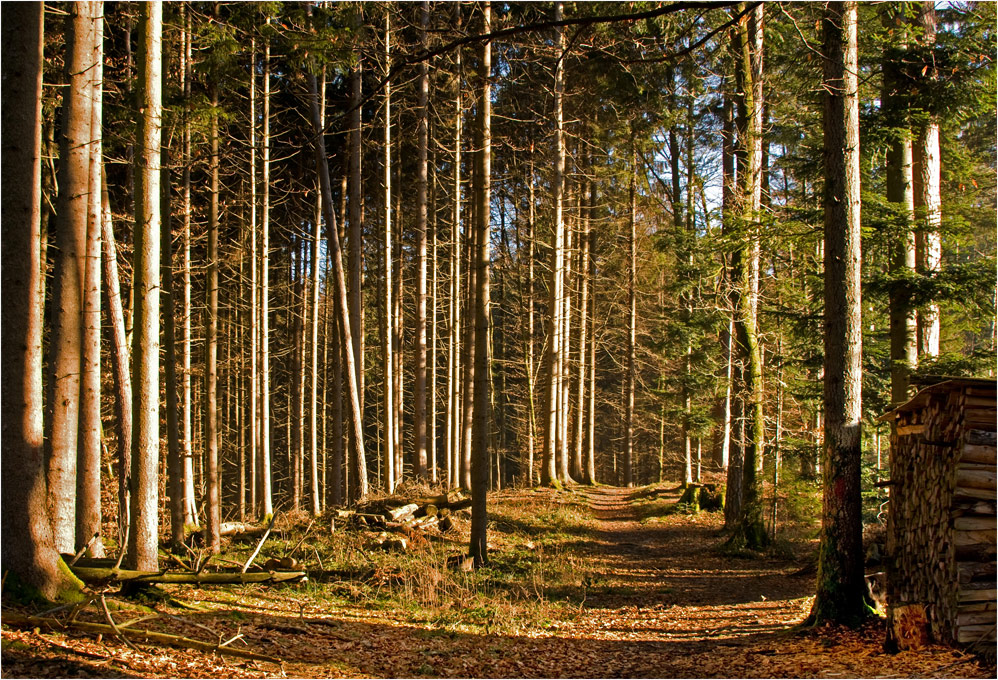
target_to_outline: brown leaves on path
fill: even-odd
[[[678,499],[678,490],[596,488],[583,490],[504,491],[492,500],[490,534],[495,562],[492,575],[467,575],[477,591],[472,601],[418,605],[403,598],[411,583],[383,584],[350,597],[335,594],[333,584],[314,582],[295,586],[169,587],[170,594],[201,609],[196,612],[165,604],[155,606],[167,614],[154,622],[161,631],[191,636],[213,634],[258,653],[282,658],[282,665],[222,658],[209,654],[142,645],[137,653],[116,640],[62,632],[3,629],[3,670],[5,677],[294,677],[994,677],[994,669],[959,651],[937,646],[891,655],[882,652],[883,624],[875,621],[859,631],[830,628],[795,631],[810,609],[813,576],[796,576],[800,563],[768,556],[732,557],[719,552],[721,516],[649,513],[654,498],[663,506]],[[428,552],[426,570],[443,584],[448,572],[435,572]]]

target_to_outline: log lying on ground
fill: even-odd
[[[72,567],[73,573],[85,583],[125,582],[151,584],[229,584],[274,583],[298,580],[307,576],[303,571],[271,571],[249,573],[229,572],[157,572],[91,567]]]
[[[273,663],[280,663],[280,659],[273,657],[223,645],[210,643],[170,634],[142,629],[137,629],[119,626],[115,628],[109,625],[79,621],[63,622],[53,618],[32,617],[6,611],[3,616],[3,623],[14,626],[31,628],[38,627],[46,627],[53,630],[71,629],[112,636],[121,635],[135,642],[151,642],[176,647],[185,648],[242,658]]]

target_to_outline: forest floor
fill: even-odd
[[[460,550],[456,543],[432,544],[406,555],[368,555],[362,543],[341,533],[310,542],[317,564],[369,564],[362,578],[350,579],[309,565],[310,581],[296,585],[164,586],[158,599],[140,604],[116,595],[107,597],[119,622],[144,612],[158,615],[141,626],[218,643],[240,635],[231,645],[281,659],[280,665],[140,643],[130,648],[113,636],[97,637],[72,631],[3,629],[2,677],[951,677],[995,678],[995,664],[958,650],[935,645],[891,655],[883,652],[884,623],[876,620],[857,631],[831,627],[796,629],[810,609],[814,578],[807,566],[814,542],[764,554],[725,554],[720,513],[676,513],[679,490],[660,485],[638,489],[513,490],[492,495],[490,502],[490,566],[472,573],[446,567],[447,556]],[[104,622],[93,605],[80,618]],[[286,535],[274,550],[294,544]]]

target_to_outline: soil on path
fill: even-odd
[[[645,520],[649,492],[661,503],[677,501],[679,490],[658,491],[598,487],[582,491],[590,512],[589,519],[570,529],[556,556],[582,575],[580,592],[562,593],[574,614],[516,635],[481,628],[456,631],[397,608],[376,608],[361,599],[353,606],[331,606],[318,597],[284,597],[256,588],[242,588],[236,604],[218,591],[190,589],[181,592],[186,601],[198,601],[209,612],[187,616],[174,632],[196,636],[199,624],[227,637],[239,634],[252,650],[284,659],[282,666],[217,658],[189,651],[147,647],[145,652],[132,651],[115,640],[4,630],[3,670],[6,677],[276,677],[655,677],[994,677],[994,668],[982,666],[970,655],[939,646],[889,655],[882,652],[883,624],[876,622],[859,631],[830,628],[795,631],[810,609],[813,576],[799,575],[800,563],[762,555],[735,557],[723,554],[720,514],[672,514]],[[499,502],[558,502],[556,498],[520,491],[501,494]]]

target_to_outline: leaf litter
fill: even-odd
[[[875,619],[858,630],[834,627],[798,629],[810,609],[815,576],[802,574],[800,558],[759,555],[733,557],[721,551],[723,518],[717,513],[641,516],[642,490],[596,487],[591,489],[506,491],[490,496],[491,568],[475,574],[454,574],[444,566],[445,548],[380,561],[362,582],[317,578],[303,584],[208,587],[163,586],[170,598],[153,604],[157,616],[141,626],[280,658],[279,664],[136,642],[136,651],[112,635],[96,636],[71,630],[2,628],[2,664],[4,677],[647,677],[825,677],[996,677],[994,662],[939,644],[889,655],[883,651],[884,623]],[[127,599],[111,598],[121,623],[132,618]],[[678,490],[656,489],[657,499],[675,502]],[[101,622],[94,611],[83,611],[79,618]]]

